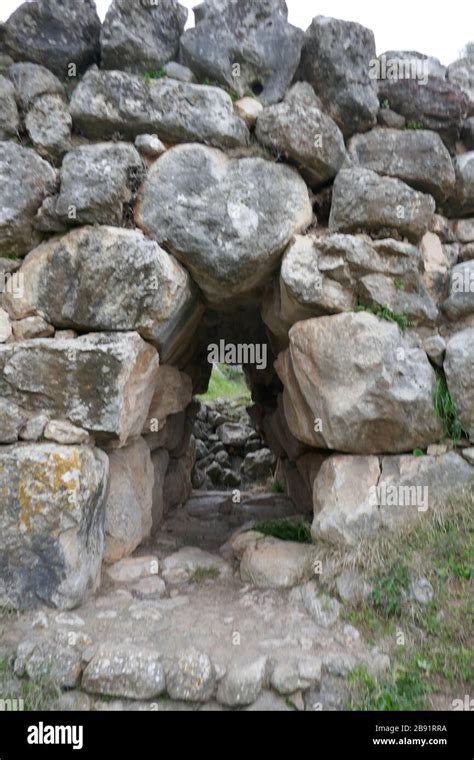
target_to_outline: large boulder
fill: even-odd
[[[282,103],[266,107],[258,117],[256,127],[256,136],[261,143],[276,152],[295,162],[300,168],[301,172],[312,186],[322,185],[333,179],[341,167],[346,156],[343,136],[335,122],[323,112],[321,104],[310,85],[300,81],[292,87]]]
[[[396,235],[406,237],[412,242],[417,242],[428,229],[435,210],[435,203],[432,197],[414,190],[399,179],[388,177],[382,177],[373,171],[360,168],[349,168],[340,170],[333,185],[333,197],[329,222],[329,230],[336,232],[356,232],[361,231],[385,237]]]
[[[136,214],[138,224],[147,233],[163,244],[185,264],[210,302],[221,302],[262,285],[276,265],[281,254],[293,235],[309,225],[313,216],[305,183],[293,169],[257,158],[231,159],[218,150],[198,145],[184,145],[170,150],[153,164],[143,185]]]
[[[321,16],[317,16],[306,31],[301,60],[300,77],[312,85],[316,93],[320,97],[327,112],[339,126],[346,137],[356,132],[363,132],[375,126],[379,104],[375,80],[369,75],[370,63],[376,56],[374,35],[370,30],[356,23]]]
[[[454,334],[447,343],[444,367],[449,389],[456,408],[459,414],[462,425],[472,441],[474,441],[474,385],[473,381],[474,373],[474,328],[470,327]]]
[[[70,109],[75,128],[88,138],[108,138],[120,133],[124,137],[133,138],[144,133],[155,133],[164,141],[174,143],[196,140],[223,147],[235,147],[247,144],[249,133],[244,121],[234,114],[232,101],[229,95],[219,88],[185,83],[177,80],[165,78],[146,80],[142,77],[118,71],[101,71],[91,68],[75,89],[71,100]]]
[[[474,469],[458,454],[452,452],[436,457],[428,456],[416,457],[412,455],[376,457],[333,455],[324,462],[314,482],[313,491],[314,520],[312,527],[313,538],[317,541],[321,538],[332,543],[354,546],[363,538],[369,538],[382,529],[389,530],[414,523],[421,519],[437,504],[441,504],[448,496],[474,484]]]
[[[365,134],[352,137],[348,145],[349,156],[354,164],[387,176],[399,178],[416,189],[430,194],[439,202],[444,200],[453,192],[455,181],[455,173],[449,153],[438,134],[427,130],[406,130],[377,128]]]
[[[245,582],[249,582],[258,587],[269,588],[288,588],[299,584],[308,579],[312,573],[312,563],[315,553],[314,547],[293,541],[284,541],[269,537],[263,537],[245,548],[240,567],[241,579]]]
[[[159,71],[164,65],[178,54],[180,36],[183,32],[189,11],[175,0],[161,0],[153,2],[131,2],[127,0],[113,0],[107,11],[101,31],[101,66],[107,69],[116,69],[139,73]]]
[[[300,320],[329,313],[354,311],[358,297],[405,315],[415,320],[426,321],[435,319],[438,312],[424,285],[421,273],[422,259],[419,251],[415,246],[393,240],[372,241],[369,237],[338,234],[297,236],[288,247],[283,257],[280,275],[280,317],[288,327]]]
[[[8,69],[7,73],[15,88],[16,97],[19,105],[22,110],[25,114],[34,103],[36,99],[46,95],[58,95],[65,98],[65,88],[61,82],[49,69],[44,66],[28,62],[22,62],[20,63],[13,63]]]
[[[109,453],[110,476],[106,507],[105,527],[106,533],[104,556],[104,562],[113,563],[130,555],[139,544],[150,535],[152,524],[152,504],[154,480],[154,469],[149,448],[143,438],[139,438],[126,446]]]
[[[108,461],[104,452],[88,446],[63,446],[51,443],[19,444],[0,447],[0,599],[4,605],[25,608],[42,602],[65,610],[78,605],[98,586],[104,542],[105,503],[108,473]]]
[[[457,60],[448,66],[447,71],[447,77],[450,82],[461,88],[468,98],[468,115],[474,116],[474,55],[470,54]]]
[[[451,216],[468,216],[474,214],[474,150],[458,155],[453,160],[456,178],[456,183],[453,195],[447,204],[447,213]]]
[[[311,446],[358,454],[385,452],[397,453],[425,446],[439,438],[443,432],[432,405],[436,376],[425,353],[403,335],[397,325],[379,319],[370,313],[341,314],[298,322],[291,328],[289,349],[279,355],[276,367],[284,386],[284,408],[289,427],[295,437]]]
[[[192,69],[198,77],[215,81],[232,88],[241,96],[250,91],[257,95],[266,103],[275,103],[281,100],[292,81],[299,62],[303,37],[301,30],[287,23],[287,3],[283,0],[206,0],[195,9],[195,27],[186,31],[182,37],[180,49],[183,62]]]
[[[111,440],[120,445],[141,433],[152,398],[158,370],[158,355],[155,349],[143,341],[136,332],[118,334],[95,333],[74,339],[36,339],[0,346],[0,396],[12,400],[28,412],[43,412],[55,419],[63,419],[83,428],[100,440]]]
[[[468,98],[461,88],[446,78],[446,70],[437,60],[416,52],[389,51],[379,56],[380,66],[378,85],[380,100],[387,99],[391,108],[406,118],[408,123],[438,132],[443,140],[450,145],[454,144],[459,135],[462,122],[466,115],[468,107]]]
[[[124,206],[131,198],[130,180],[134,173],[139,175],[143,167],[142,160],[137,150],[128,143],[103,142],[91,145],[82,146],[70,151],[63,160],[60,172],[61,185],[54,212],[59,219],[66,222],[85,224],[108,224],[121,226],[123,220]]]
[[[30,108],[25,119],[25,127],[37,152],[45,158],[54,162],[58,162],[71,146],[71,138],[72,120],[67,106],[60,95],[48,94],[37,98]]]
[[[59,76],[64,77],[71,74],[70,64],[75,64],[76,70],[73,76],[83,71],[90,65],[98,60],[100,55],[99,37],[101,24],[93,0],[33,0],[33,2],[24,2],[7,20],[4,30],[4,47],[15,61],[29,61],[44,65]]]
[[[57,179],[56,172],[49,163],[38,156],[33,150],[22,147],[12,142],[1,142],[0,147],[0,256],[23,256],[41,240],[40,234],[33,227],[34,218],[45,197],[54,191]]]
[[[20,128],[20,119],[17,106],[15,94],[15,89],[12,83],[3,74],[0,78],[0,141],[7,140],[16,136]]]
[[[171,256],[137,230],[132,230],[97,226],[77,229],[61,237],[53,238],[37,247],[25,260],[21,269],[24,283],[23,295],[4,294],[5,306],[16,320],[40,313],[58,328],[72,328],[84,331],[123,331],[136,330],[147,340],[155,345],[164,359],[185,339],[202,312],[195,287],[185,269]]]

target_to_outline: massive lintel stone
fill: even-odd
[[[124,204],[130,201],[132,195],[130,187],[132,174],[139,175],[143,167],[142,160],[137,150],[130,143],[112,142],[103,142],[98,144],[82,146],[68,152],[63,161],[60,172],[61,185],[54,212],[60,221],[84,224],[108,224],[121,226],[123,219]]]
[[[377,95],[376,81],[369,76],[370,63],[376,56],[374,35],[370,30],[356,23],[320,16],[316,16],[306,32],[301,59],[300,74],[301,78],[310,83],[322,101],[327,112],[337,123],[346,137],[356,132],[363,132],[375,126],[379,103]]]
[[[0,140],[7,140],[16,136],[20,127],[20,120],[15,95],[15,90],[13,84],[4,76],[0,76]]]
[[[266,107],[257,118],[256,136],[262,144],[297,163],[303,176],[314,186],[323,184],[334,178],[343,163],[346,154],[343,136],[335,122],[323,112],[321,103],[308,83],[299,82],[288,92],[283,102],[276,105]]]
[[[474,442],[474,328],[470,327],[457,333],[451,337],[447,344],[444,368],[450,392],[464,429],[469,434],[470,440]]]
[[[311,446],[359,454],[398,453],[425,446],[439,438],[443,432],[432,406],[436,377],[425,353],[404,336],[396,325],[381,320],[369,313],[347,313],[298,322],[291,328],[289,349],[279,355],[275,366],[284,385],[284,409],[289,427],[295,437]]]
[[[258,158],[230,159],[221,151],[193,144],[176,147],[165,154],[153,164],[143,186],[136,213],[138,224],[179,258],[190,271],[210,302],[217,303],[249,291],[263,284],[292,236],[310,224],[312,216],[307,187],[299,175],[291,168]]]
[[[34,216],[46,196],[54,192],[57,179],[56,172],[49,163],[38,156],[33,150],[22,147],[12,142],[1,142],[0,147],[0,256],[23,256],[39,242],[41,237],[33,227]]]
[[[446,79],[446,70],[438,61],[416,52],[396,51],[388,51],[379,57],[381,75],[378,81],[379,97],[388,100],[392,109],[406,117],[408,122],[414,122],[426,129],[437,131],[446,144],[453,145],[458,137],[463,119],[467,116],[468,98],[459,86]]]
[[[458,453],[450,452],[437,457],[429,456],[416,457],[412,455],[376,457],[334,455],[324,461],[314,482],[313,491],[314,520],[312,527],[312,535],[316,541],[323,539],[332,543],[352,546],[382,530],[390,530],[415,524],[430,514],[430,510],[437,504],[442,506],[444,500],[459,491],[474,486],[474,470]]]
[[[227,93],[216,87],[196,85],[166,78],[145,81],[142,77],[119,71],[100,71],[93,68],[88,71],[75,90],[71,99],[70,110],[76,130],[90,138],[107,138],[119,134],[129,138],[145,133],[155,133],[166,142],[176,143],[196,140],[223,147],[233,147],[245,145],[250,135],[244,121],[234,114],[232,100]]]
[[[36,339],[0,346],[0,396],[13,401],[29,412],[44,412],[53,419],[64,419],[88,431],[99,440],[110,440],[123,445],[128,438],[141,434],[154,391],[159,362],[156,350],[142,340],[136,332],[118,334],[96,333],[73,339]]]
[[[29,61],[44,65],[60,77],[71,75],[70,64],[75,64],[77,73],[80,73],[99,59],[100,51],[99,44],[100,28],[101,24],[93,0],[33,0],[33,2],[24,2],[7,20],[4,31],[4,46],[15,61]]]
[[[130,2],[130,0],[113,0],[108,9],[101,31],[101,66],[107,69],[118,69],[138,73],[157,71],[178,54],[180,36],[183,32],[189,11],[175,0],[162,0],[158,3],[145,0]]]
[[[0,599],[5,605],[24,608],[43,603],[65,609],[79,605],[91,591],[95,590],[99,582],[104,540],[105,501],[108,475],[108,461],[105,453],[89,446],[63,446],[51,443],[23,444],[0,447]]]
[[[319,235],[295,236],[283,257],[280,275],[280,316],[289,327],[297,321],[319,315],[355,310],[357,296],[366,301],[373,302],[421,322],[433,320],[437,317],[438,312],[426,289],[421,275],[422,261],[419,250],[413,245],[392,240],[372,241],[369,237],[339,234]]]
[[[23,295],[4,294],[5,306],[16,320],[35,314],[42,314],[52,324],[59,328],[72,328],[82,331],[137,331],[156,346],[164,360],[177,349],[180,343],[189,339],[204,309],[198,299],[197,289],[185,269],[171,256],[137,230],[95,226],[77,229],[61,237],[53,238],[37,247],[25,260],[21,269],[24,284]]]
[[[399,178],[416,189],[430,194],[439,202],[444,200],[453,192],[455,181],[455,173],[449,153],[437,133],[425,130],[406,130],[377,128],[365,134],[352,137],[348,146],[348,153],[354,164],[387,176]]]
[[[302,31],[287,22],[287,7],[285,0],[206,0],[194,10],[196,26],[186,31],[181,39],[180,51],[183,62],[192,69],[198,77],[212,80],[235,89],[241,97],[250,91],[259,96],[263,102],[271,104],[280,101],[291,83],[299,62],[303,37]]]
[[[340,170],[333,185],[333,197],[329,222],[329,230],[336,232],[355,232],[362,231],[386,237],[395,234],[407,238],[412,242],[417,242],[427,230],[435,210],[435,203],[432,197],[414,190],[399,179],[381,176],[371,170],[359,168],[349,168]]]

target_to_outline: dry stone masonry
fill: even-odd
[[[387,664],[348,633],[325,639],[324,629],[338,625],[339,602],[320,596],[310,574],[318,541],[341,547],[422,517],[434,504],[474,482],[474,56],[468,55],[446,68],[436,60],[415,52],[389,51],[376,58],[373,33],[358,24],[317,16],[305,33],[288,23],[285,0],[205,0],[195,11],[195,27],[185,30],[187,11],[175,0],[135,3],[113,0],[101,26],[93,0],[34,0],[21,5],[0,29],[0,604],[23,610],[47,605],[51,616],[77,607],[94,629],[97,609],[111,637],[91,652],[87,635],[71,649],[61,637],[26,643],[17,653],[16,674],[35,674],[54,662],[61,685],[125,699],[148,700],[165,694],[172,700],[237,707],[283,698],[299,690],[322,690],[321,659],[286,648],[275,660],[259,651],[258,639],[265,636],[253,587],[269,590],[267,621],[286,642],[321,637],[323,672],[347,673],[356,663],[369,662],[374,670]],[[237,605],[242,581],[250,643],[246,662],[226,661],[225,651],[205,652],[203,620],[216,614],[213,596],[204,591],[190,602],[179,586],[202,573],[227,579],[229,599]],[[193,400],[209,383],[208,348],[222,339],[234,345],[265,346],[266,366],[242,362],[253,400],[245,417],[220,403],[206,407]],[[226,515],[236,533],[222,540],[222,557],[195,546],[168,545],[166,557],[130,557],[188,504],[185,532],[204,511],[201,488],[215,489],[206,507],[215,516]],[[313,515],[312,544],[284,542],[241,527],[261,515],[293,518],[304,513]],[[137,621],[170,633],[161,657],[135,634]],[[232,500],[252,483],[272,478],[287,494],[252,494]],[[197,647],[179,648],[188,603],[196,624]],[[392,490],[422,489],[423,500],[405,505],[384,498]],[[279,591],[293,588],[294,618],[281,615]],[[435,400],[449,393],[456,419],[442,419]],[[123,625],[124,641],[112,638],[115,616]]]

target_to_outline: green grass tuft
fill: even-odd
[[[366,311],[371,313],[381,319],[395,323],[399,326],[402,331],[406,330],[408,328],[413,326],[413,322],[404,314],[394,312],[387,308],[374,303],[370,304],[359,302],[356,308],[356,312]]]
[[[311,530],[310,523],[301,521],[297,522],[286,520],[269,520],[265,521],[259,521],[254,525],[253,530],[278,539],[286,541],[292,541],[300,543],[312,543]]]
[[[464,433],[456,408],[451,396],[444,373],[438,370],[435,388],[433,396],[433,404],[436,413],[443,424],[445,434],[456,444],[460,439]]]
[[[411,120],[406,123],[406,129],[417,130],[424,129],[424,125],[419,121],[415,120]]]
[[[373,711],[415,711],[424,709],[426,705],[426,698],[429,688],[424,679],[423,669],[415,661],[409,663],[407,668],[394,669],[387,675],[380,679],[376,679],[368,673],[366,666],[358,666],[349,674],[348,679],[352,694],[348,707],[352,710]]]
[[[208,580],[215,580],[220,576],[220,572],[218,568],[212,567],[198,566],[191,575],[189,579],[189,583],[202,583]]]
[[[143,74],[143,78],[145,82],[149,83],[154,80],[158,80],[167,76],[166,70],[163,66],[160,69],[147,71]]]
[[[232,367],[223,364],[214,365],[211,375],[207,392],[197,396],[198,400],[204,402],[213,400],[230,398],[234,399],[241,398],[245,401],[250,400],[250,391],[246,384],[244,374]]]
[[[373,578],[373,589],[370,597],[370,601],[374,608],[380,612],[384,617],[400,617],[402,609],[402,605],[405,595],[408,590],[410,581],[410,575],[407,566],[399,562],[392,564],[387,573]]]

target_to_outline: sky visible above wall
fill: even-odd
[[[414,50],[437,57],[446,65],[458,58],[465,44],[474,38],[474,4],[468,0],[452,0],[448,3],[443,0],[399,0],[387,3],[380,0],[300,0],[287,0],[290,22],[306,30],[314,16],[323,15],[358,22],[374,31],[378,54],[391,50]],[[1,0],[0,9],[0,20],[5,21],[12,12],[21,4],[21,0]],[[194,26],[192,7],[198,5],[198,0],[180,0],[181,4],[190,9],[188,26]],[[103,20],[111,0],[95,0],[99,14]]]

